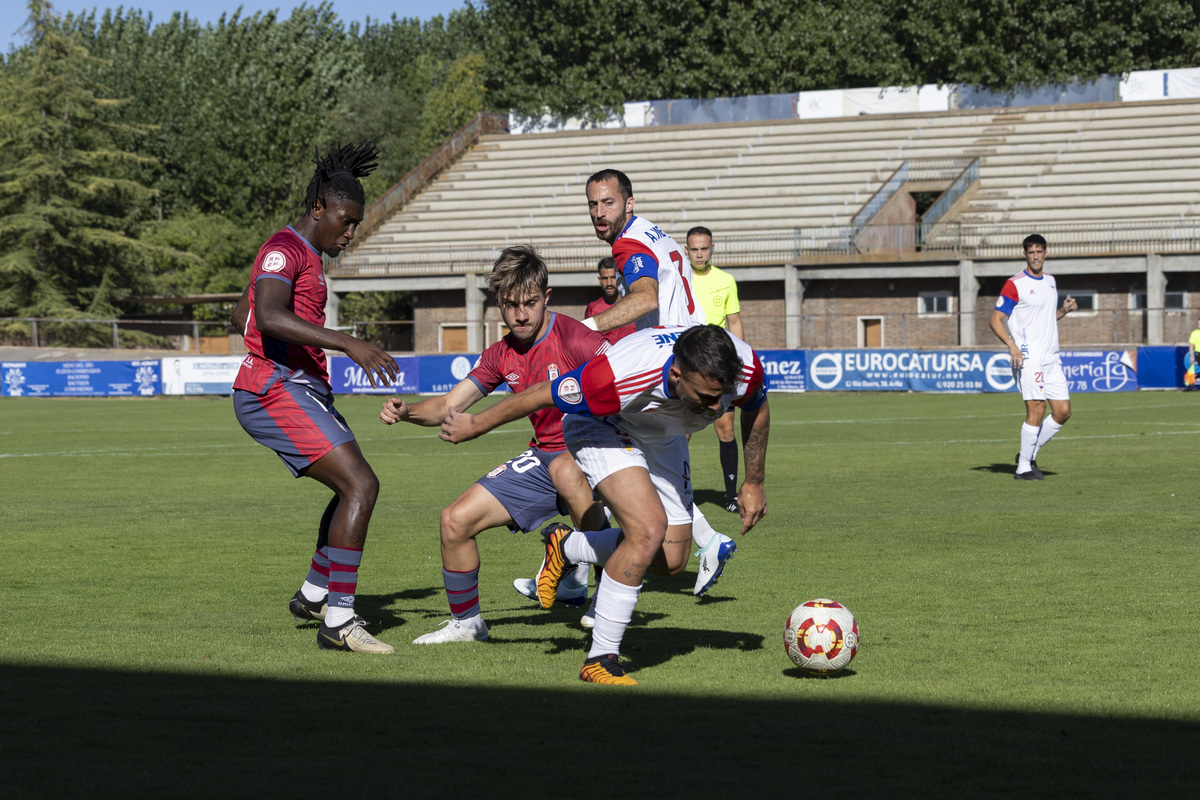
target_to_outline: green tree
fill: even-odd
[[[111,122],[121,102],[104,96],[104,89],[86,77],[94,61],[76,38],[62,33],[49,2],[30,0],[27,27],[32,45],[7,64],[0,82],[0,316],[99,317],[117,316],[116,299],[148,288],[144,266],[149,257],[172,258],[173,251],[138,241],[139,226],[154,198],[154,192],[131,177],[134,172],[152,166],[153,160],[112,146],[114,135],[132,137],[146,128]],[[2,330],[6,339],[28,335],[24,323],[11,323]]]
[[[455,61],[451,66],[444,82],[430,90],[423,113],[421,130],[417,142],[418,151],[428,153],[436,149],[449,137],[468,123],[481,111],[485,109],[487,94],[483,75],[484,57],[477,53],[470,53]]]

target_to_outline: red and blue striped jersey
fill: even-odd
[[[610,345],[604,336],[568,316],[551,312],[547,331],[532,344],[524,345],[510,333],[486,349],[475,367],[467,377],[486,395],[503,383],[507,383],[512,392],[519,392],[543,381],[552,380],[586,363],[590,359],[606,351]],[[529,418],[534,428],[534,437],[529,444],[549,451],[565,450],[562,432],[562,412],[555,408],[546,408],[531,414]]]
[[[250,357],[245,359],[233,386],[259,393],[277,364],[287,376],[302,370],[329,389],[329,378],[325,353],[320,347],[301,345],[262,334],[255,323],[256,288],[260,280],[276,280],[286,282],[292,289],[287,308],[302,320],[323,327],[325,322],[325,306],[328,293],[320,254],[290,226],[274,234],[260,249],[252,271],[248,296],[249,314],[244,335],[245,344]]]

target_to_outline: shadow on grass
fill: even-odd
[[[1016,466],[1011,462],[1005,463],[995,463],[987,465],[983,465],[971,468],[972,471],[989,472],[999,474],[1005,474],[1011,479],[1015,472]],[[1051,470],[1042,469],[1043,474],[1047,476],[1052,476],[1058,474]]]
[[[555,797],[718,797],[795,796],[813,789],[862,797],[1028,796],[1039,797],[1195,796],[1200,724],[1130,718],[974,710],[882,702],[854,703],[813,697],[789,698],[789,690],[820,686],[784,671],[774,698],[730,698],[718,685],[698,686],[694,695],[656,694],[650,686],[543,690],[397,683],[307,682],[0,665],[4,695],[0,710],[5,796],[176,797],[494,797],[544,795]],[[848,673],[841,680],[868,680]]]

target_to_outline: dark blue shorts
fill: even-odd
[[[322,388],[286,380],[277,381],[260,396],[246,390],[234,390],[233,398],[235,413],[239,422],[255,441],[275,451],[295,477],[303,470],[335,448],[355,439],[346,421],[334,407],[332,395],[324,394]]]
[[[564,451],[548,452],[538,448],[531,448],[492,470],[476,482],[499,501],[513,520],[512,529],[528,532],[536,530],[551,518],[569,513],[565,504],[558,496],[551,480],[548,466],[551,461]]]

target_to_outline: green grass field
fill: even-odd
[[[624,644],[639,687],[600,687],[577,681],[586,641],[575,609],[542,610],[512,591],[512,578],[533,576],[542,555],[536,535],[482,534],[481,596],[491,642],[418,648],[410,641],[449,617],[439,572],[437,515],[470,481],[523,448],[529,427],[514,425],[457,448],[438,441],[431,429],[380,426],[375,398],[339,400],[383,484],[361,574],[358,608],[398,653],[382,657],[320,652],[312,628],[296,627],[285,606],[305,574],[327,492],[313,481],[293,481],[276,457],[242,433],[227,398],[0,400],[0,473],[5,623],[0,632],[0,741],[6,796],[344,796],[719,796],[766,792],[865,796],[1186,796],[1200,791],[1200,614],[1196,613],[1200,559],[1200,396],[1173,392],[1075,396],[1073,420],[1038,458],[1047,480],[1028,484],[1011,479],[1022,410],[1014,395],[773,394],[767,518],[749,534],[710,597],[691,596],[694,573],[648,581]],[[835,678],[805,678],[782,649],[783,622],[794,605],[817,596],[836,598],[857,614],[864,643],[851,667]],[[708,430],[692,440],[698,500],[717,529],[733,534],[737,519],[723,511],[715,436]]]

